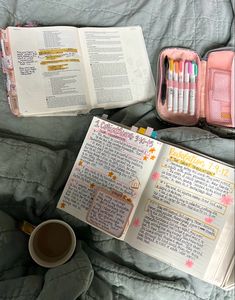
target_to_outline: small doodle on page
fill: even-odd
[[[233,199],[231,195],[225,195],[221,197],[221,203],[228,206],[229,204],[230,206],[233,202]]]
[[[210,224],[215,220],[213,218],[209,217],[205,217],[204,221],[209,224]]]
[[[60,205],[60,208],[65,208],[65,203],[63,201]]]
[[[155,181],[160,179],[160,173],[158,172],[153,172],[151,177],[153,181]]]
[[[186,267],[191,268],[194,266],[194,262],[190,259],[188,259],[187,261],[186,259],[185,265]]]
[[[134,226],[132,227],[139,227],[140,226],[140,222],[139,218],[135,218],[132,225]]]

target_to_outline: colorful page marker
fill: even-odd
[[[146,130],[146,128],[141,127],[138,129],[138,133],[143,134],[145,134]]]
[[[152,131],[153,133],[153,128],[149,127],[147,127],[145,134],[146,135],[150,137],[151,137]]]
[[[138,128],[139,127],[133,126],[131,127],[131,131],[136,132],[137,132]]]
[[[156,139],[157,137],[157,131],[153,131],[151,135],[152,138]]]

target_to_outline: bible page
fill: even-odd
[[[95,28],[80,28],[79,32],[86,71],[87,79],[89,83],[90,98],[92,102],[93,107],[102,107],[109,108],[125,106],[138,102],[147,100],[154,96],[155,92],[155,87],[143,36],[141,27],[137,26],[131,27]]]
[[[129,228],[125,240],[134,247],[177,268],[207,281],[213,280],[211,276],[206,275],[206,271],[213,267],[218,268],[219,261],[223,261],[225,251],[228,247],[229,237],[229,233],[235,223],[230,221],[234,210],[234,169],[231,167],[176,147],[164,144],[161,153],[154,167],[149,180],[139,202],[139,204]],[[224,251],[215,253],[218,244],[220,249],[224,246]]]
[[[150,173],[161,150],[162,143],[102,119],[94,117],[66,185],[57,206],[60,209],[119,239],[123,239],[124,237]]]
[[[40,27],[32,28],[8,27],[8,32],[16,82],[16,88],[20,113],[23,115],[46,114],[56,112],[83,110],[89,110],[88,96],[81,53],[77,29],[72,27],[64,27]]]

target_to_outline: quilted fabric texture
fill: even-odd
[[[53,299],[60,300],[90,299],[101,300],[111,299],[160,300],[230,300],[234,299],[234,292],[226,292],[145,255],[129,246],[93,229],[69,215],[57,211],[55,207],[90,123],[93,115],[101,115],[103,110],[95,110],[84,116],[73,117],[33,118],[16,118],[9,111],[2,72],[0,72],[0,300],[49,300]],[[229,0],[112,0],[108,1],[102,0],[0,0],[0,28],[33,21],[43,26],[56,25],[83,26],[119,26],[138,25],[142,27],[152,69],[155,77],[158,56],[162,48],[172,46],[188,47],[203,55],[207,50],[226,45],[234,46],[234,3]],[[219,137],[202,129],[178,127],[168,128],[157,119],[153,99],[145,103],[138,104],[123,109],[106,111],[112,120],[128,125],[151,126],[159,130],[159,138],[180,144],[230,163],[234,163],[234,141]],[[39,267],[31,260],[27,248],[28,237],[17,229],[17,221],[25,219],[35,224],[50,218],[60,218],[68,222],[75,230],[78,242],[75,254],[69,262],[60,267],[49,270]]]

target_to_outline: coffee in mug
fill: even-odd
[[[30,237],[28,245],[29,251],[32,258],[35,262],[41,266],[49,268],[55,267],[61,265],[70,259],[75,249],[76,243],[76,237],[74,232],[72,228],[68,224],[63,221],[54,219],[43,222],[37,226],[30,229],[28,223],[26,227],[28,226],[28,233],[30,233]]]

